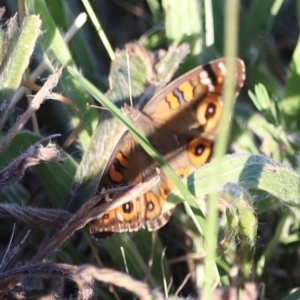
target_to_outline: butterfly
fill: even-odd
[[[185,177],[210,160],[214,142],[217,134],[222,112],[222,92],[226,74],[225,59],[219,59],[211,62],[206,65],[197,67],[172,82],[152,98],[141,111],[133,107],[126,106],[123,110],[140,131],[146,136],[152,145],[165,159],[180,178]],[[97,238],[107,237],[115,232],[136,231],[145,225],[149,231],[154,231],[165,225],[171,216],[172,211],[162,214],[162,207],[168,195],[174,184],[162,170],[159,184],[150,191],[113,210],[108,212],[100,218],[90,223],[90,233]],[[98,191],[116,186],[125,186],[132,185],[148,180],[156,175],[157,164],[134,139],[129,132],[125,132],[119,140],[108,161],[100,180]],[[237,97],[245,79],[245,67],[242,60],[236,58],[235,87]],[[119,195],[111,195],[111,200]]]

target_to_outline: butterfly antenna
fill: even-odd
[[[132,96],[132,88],[131,81],[130,66],[129,54],[128,51],[126,51],[127,65],[128,80],[129,88],[129,95],[130,103],[131,107],[133,107]]]

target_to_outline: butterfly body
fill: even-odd
[[[151,144],[165,159],[179,177],[186,177],[209,160],[212,152],[213,143],[217,133],[222,112],[222,92],[226,71],[224,59],[212,61],[209,65],[199,67],[185,74],[173,82],[151,99],[142,111],[129,106],[122,108],[125,114],[147,138]],[[171,212],[161,213],[163,204],[174,185],[165,173],[161,171],[161,179],[159,184],[149,192],[109,212],[101,218],[90,223],[91,233],[95,236],[100,236],[116,232],[135,231],[144,225],[151,231],[160,228],[169,220]],[[157,164],[132,137],[127,131],[120,139],[111,156],[103,172],[99,185],[99,191],[104,188],[110,188],[117,185],[130,185],[145,181],[155,176]],[[245,71],[243,61],[236,59],[236,93],[242,87],[245,76]]]

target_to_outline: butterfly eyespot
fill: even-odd
[[[153,193],[149,192],[145,194],[146,204],[146,219],[149,220],[155,218],[160,214],[161,210],[161,202],[164,202],[159,200]]]
[[[163,187],[161,187],[160,190],[160,195],[162,199],[166,199],[168,195],[170,192],[170,190],[166,189]]]
[[[109,218],[109,214],[105,214],[101,217],[104,219],[108,219]]]
[[[215,94],[211,94],[207,96],[200,103],[197,108],[196,114],[198,122],[204,132],[212,132],[216,129],[217,129],[219,121],[221,117],[222,109],[222,104],[218,97]]]
[[[147,207],[148,211],[153,211],[154,209],[154,205],[152,201],[149,201],[147,205],[149,205]]]
[[[173,181],[169,180],[165,183],[165,184],[160,187],[160,198],[161,200],[165,200],[168,196],[170,192],[174,186],[174,185]],[[176,174],[178,175],[180,174],[182,169],[178,169],[180,170],[177,170]]]
[[[205,150],[205,146],[201,144],[199,144],[195,149],[194,154],[197,156],[201,156]]]
[[[197,168],[207,162],[211,154],[212,150],[212,141],[207,140],[199,138],[194,138],[196,139],[191,140],[188,146],[188,154],[191,161]]]
[[[208,119],[214,116],[216,112],[216,105],[214,103],[210,103],[207,108],[206,112],[205,117]]]
[[[129,202],[122,205],[123,212],[129,214],[131,213],[133,209],[133,205],[132,202]]]

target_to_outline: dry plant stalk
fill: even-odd
[[[41,226],[53,228],[60,229],[66,224],[72,215],[67,211],[58,209],[44,208],[24,207],[14,204],[6,204],[0,203],[0,218],[9,217],[7,216],[12,216],[16,219],[31,226]]]
[[[62,68],[59,68],[59,69],[49,76],[47,80],[43,86],[35,96],[32,101],[31,101],[27,110],[24,114],[22,114],[16,123],[8,132],[5,138],[0,146],[0,154],[4,153],[3,152],[11,142],[12,140],[15,136],[24,126],[27,122],[32,116],[40,107],[40,106],[45,100],[49,98],[50,93],[52,90],[57,84],[62,72]]]

